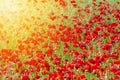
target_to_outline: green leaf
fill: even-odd
[[[90,79],[99,80],[93,73],[85,72],[85,76],[87,77],[87,80],[92,80]]]

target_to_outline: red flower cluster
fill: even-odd
[[[74,13],[76,13],[71,16],[62,13],[61,15],[56,15],[56,13],[52,12],[48,15],[51,22],[51,23],[43,23],[44,26],[47,26],[48,30],[39,31],[39,30],[34,32],[25,40],[18,40],[17,50],[8,49],[4,49],[0,50],[0,77],[3,77],[8,80],[39,80],[37,79],[44,80],[94,80],[98,79],[103,80],[116,80],[120,79],[120,22],[119,24],[120,16],[120,12],[119,8],[117,8],[116,4],[120,4],[118,3],[112,4],[104,0],[98,3],[94,0],[93,0],[92,4],[82,8],[81,6],[77,4],[76,0],[67,1],[63,0],[54,0],[57,5],[58,2],[61,7],[66,8],[70,6],[74,8]],[[55,21],[60,19],[60,23],[56,24],[51,24]],[[37,3],[38,3],[37,0],[33,0]],[[44,2],[48,0],[42,0]],[[70,22],[68,23],[65,22]]]

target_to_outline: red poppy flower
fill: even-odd
[[[102,49],[105,50],[109,50],[107,51],[111,50],[112,46],[112,44],[110,43],[105,43],[107,44],[103,45]]]
[[[120,65],[120,60],[116,61],[113,63],[116,64]]]
[[[22,75],[22,80],[30,80],[29,76],[28,75],[24,75],[23,77]]]
[[[64,7],[68,6],[67,5],[67,3],[63,0],[59,0],[60,5]]]
[[[55,12],[51,12],[49,16],[51,20],[55,20],[56,18],[55,14],[53,13]]]

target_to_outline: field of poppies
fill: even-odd
[[[120,80],[120,0],[0,0],[0,80]]]

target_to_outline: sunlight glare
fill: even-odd
[[[16,12],[18,9],[17,5],[15,4],[15,0],[0,0],[0,12],[2,12],[4,14],[10,12]]]

